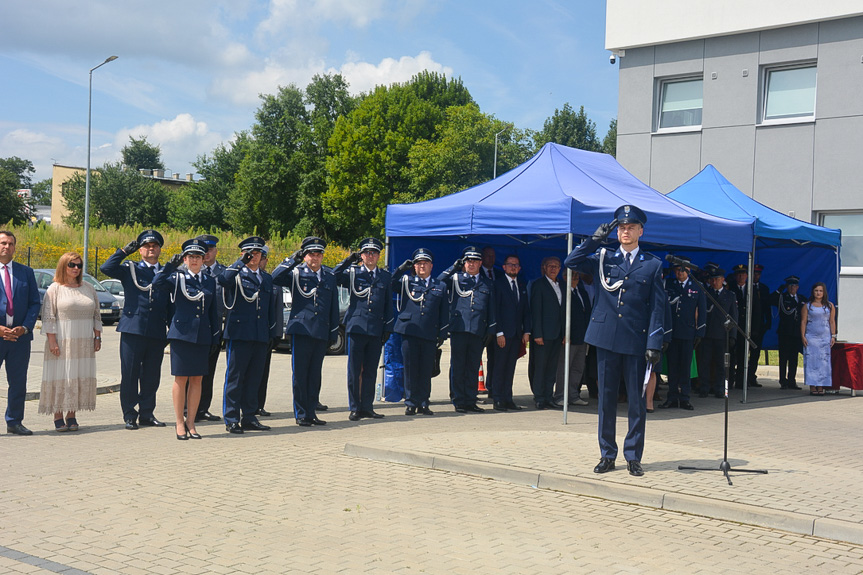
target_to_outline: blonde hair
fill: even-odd
[[[76,252],[67,252],[61,256],[58,262],[55,274],[53,281],[60,284],[67,284],[69,278],[68,267],[68,263],[77,259],[83,263],[83,259],[82,256]],[[84,269],[81,274],[77,277],[77,285],[82,285]]]

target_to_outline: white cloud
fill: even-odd
[[[287,34],[289,30],[307,29],[311,26],[315,28],[328,23],[346,23],[357,28],[364,28],[372,21],[385,15],[384,0],[271,0],[268,17],[260,23],[257,30],[259,37],[270,36],[281,36]]]
[[[191,114],[183,113],[172,119],[162,120],[150,125],[140,125],[130,128],[124,128],[116,133],[113,142],[113,147],[117,155],[113,161],[119,161],[119,151],[129,143],[130,137],[140,138],[145,136],[150,144],[159,146],[163,163],[168,170],[179,172],[193,171],[191,165],[199,155],[208,154],[224,139],[219,133],[211,132],[206,122],[196,120]]]
[[[445,74],[450,78],[453,74],[453,69],[435,61],[429,51],[422,51],[416,57],[404,56],[397,60],[393,58],[384,58],[380,63],[376,65],[365,62],[346,62],[339,71],[343,75],[350,85],[351,92],[356,93],[369,91],[378,85],[388,85],[395,82],[405,82],[418,73],[426,70]]]

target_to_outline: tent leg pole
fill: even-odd
[[[570,376],[570,372],[569,368],[571,351],[570,346],[571,312],[571,301],[572,297],[571,282],[573,270],[569,268],[566,269],[565,300],[565,319],[564,344],[564,368],[563,424],[566,425],[568,421],[569,390]],[[571,232],[567,234],[567,254],[571,253],[573,246],[573,235]]]

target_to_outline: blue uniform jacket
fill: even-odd
[[[498,274],[495,269],[495,317],[497,321],[497,333],[501,333],[508,338],[520,337],[524,333],[530,333],[532,324],[529,298],[526,284],[521,278],[517,278],[516,282],[519,295],[517,300],[512,290],[509,278],[503,273]]]
[[[705,337],[713,339],[724,339],[726,332],[724,325],[725,317],[720,311],[715,309],[715,305],[711,300],[707,306],[707,323]],[[738,321],[738,315],[737,300],[735,294],[730,290],[724,287],[718,295],[713,288],[708,288],[719,302],[722,308],[731,316],[734,321]],[[730,341],[736,340],[737,331],[733,328],[730,332]],[[798,334],[799,332],[799,323],[798,325]]]
[[[211,345],[220,343],[221,323],[215,303],[216,281],[212,277],[204,276],[201,281],[195,280],[190,272],[183,270],[176,270],[169,261],[156,275],[152,284],[155,290],[167,291],[174,305],[174,312],[170,322],[167,336],[169,340],[179,340],[202,345]],[[205,294],[201,299],[191,300],[183,292],[183,287],[190,297],[194,297],[201,293]]]
[[[24,326],[29,330],[27,334],[17,338],[21,341],[28,341],[33,339],[33,331],[41,306],[41,300],[33,269],[25,265],[15,262],[11,262],[12,276],[13,327]],[[0,283],[0,313],[4,316],[0,323],[5,326],[5,313],[7,301],[5,290]],[[0,282],[2,281],[2,273],[0,273]]]
[[[429,277],[429,284],[426,288],[425,281],[414,275],[408,275],[403,272],[395,276],[392,281],[392,289],[397,296],[398,314],[394,328],[395,332],[403,335],[431,341],[443,341],[448,336],[449,318],[449,304],[446,298],[447,294],[444,284],[434,278]]]
[[[317,280],[317,275],[304,263],[299,264],[289,257],[274,270],[273,279],[276,284],[289,287],[291,294],[291,310],[288,322],[287,334],[302,335],[332,343],[337,340],[339,325],[339,308],[337,286],[334,274],[325,268],[320,268],[321,280]]]
[[[224,323],[226,315],[226,311],[222,295],[223,287],[216,281],[215,281],[216,289],[214,300],[214,305],[217,311],[217,315],[219,319],[218,324],[219,333],[218,334],[219,340],[221,340],[224,327]],[[214,263],[210,272],[211,276],[214,280],[227,268],[225,266],[217,261]],[[185,264],[178,266],[178,271],[184,271],[187,269]],[[203,266],[202,269],[207,266]]]
[[[242,259],[238,259],[235,263],[228,267],[218,276],[217,281],[222,287],[227,313],[223,338],[230,340],[269,342],[271,332],[276,323],[274,306],[272,304],[274,287],[272,275],[260,270],[261,282],[255,278],[255,274],[243,264]]]
[[[450,304],[449,333],[459,332],[470,333],[480,337],[495,336],[497,331],[494,301],[494,288],[490,281],[481,274],[477,275],[477,284],[472,288],[468,287],[469,275],[463,272],[455,273],[454,267],[450,267],[436,278],[446,285]],[[461,291],[463,295],[459,295],[457,289]],[[471,296],[466,294],[472,290]]]
[[[597,251],[599,243],[589,237],[573,250],[564,261],[567,267],[592,274],[597,284],[594,307],[585,337],[587,343],[619,354],[636,355],[644,354],[647,349],[661,350],[664,333],[663,325],[666,297],[661,275],[661,260],[641,249],[631,266],[629,272],[624,272],[622,265],[625,261],[619,251],[607,250]]]
[[[666,292],[672,312],[672,339],[692,340],[696,337],[703,338],[706,330],[707,314],[706,297],[702,289],[688,278],[683,286],[673,277],[666,280]]]
[[[134,334],[151,338],[165,340],[167,327],[172,312],[168,291],[155,291],[150,288],[159,265],[154,269],[142,262],[124,261],[127,256],[120,248],[113,255],[108,258],[100,268],[105,275],[120,280],[124,288],[125,296],[123,310],[117,326],[117,332]]]
[[[380,337],[393,332],[392,275],[387,271],[377,267],[373,282],[372,275],[364,265],[349,265],[347,259],[335,267],[333,271],[338,285],[346,287],[350,294],[350,303],[345,318],[346,332],[350,333]],[[366,294],[361,296],[367,290]]]

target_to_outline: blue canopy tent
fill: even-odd
[[[748,221],[730,220],[703,213],[667,197],[644,184],[627,171],[611,156],[548,143],[528,161],[495,179],[446,197],[413,204],[392,204],[387,207],[386,226],[390,269],[411,256],[413,250],[421,246],[431,249],[435,256],[435,273],[447,268],[467,244],[490,245],[519,254],[528,279],[539,276],[538,260],[546,254],[564,256],[573,246],[573,236],[590,236],[599,224],[610,221],[614,210],[623,204],[635,204],[649,216],[642,243],[652,250],[667,251],[673,248],[700,249],[746,253],[750,251],[754,235],[754,218]]]
[[[747,222],[755,218],[755,236],[752,243],[749,274],[751,278],[754,264],[759,263],[765,267],[760,280],[774,290],[784,282],[784,278],[792,274],[800,277],[800,293],[808,298],[810,287],[817,281],[824,282],[833,301],[838,301],[838,287],[840,260],[841,232],[835,229],[826,228],[798,220],[778,212],[754,200],[735,187],[713,165],[707,165],[702,171],[666,196],[701,211],[732,220]],[[710,254],[726,269],[743,262],[731,260],[728,254]],[[763,349],[776,349],[777,341],[775,330],[764,336]]]

